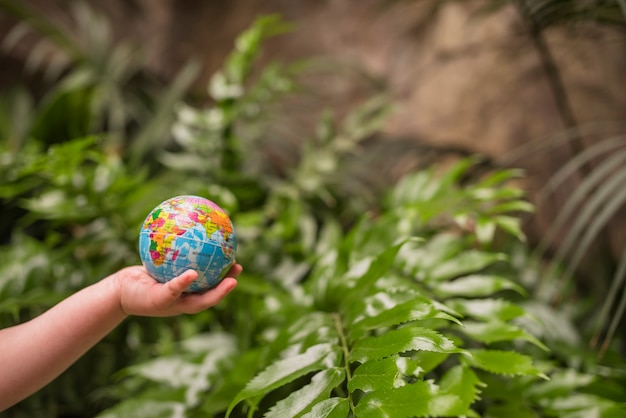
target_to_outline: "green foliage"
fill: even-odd
[[[437,168],[407,174],[372,205],[365,195],[345,186],[353,183],[340,168],[362,145],[362,140],[378,130],[392,107],[384,97],[375,97],[356,108],[340,122],[329,113],[321,115],[316,132],[304,138],[301,158],[281,173],[267,170],[270,164],[263,150],[263,129],[272,119],[264,110],[297,87],[294,78],[300,66],[272,63],[260,70],[255,65],[263,40],[282,33],[289,27],[276,16],[258,18],[238,39],[223,68],[209,82],[210,104],[203,107],[181,100],[195,70],[191,65],[159,96],[149,88],[140,91],[148,106],[143,118],[128,110],[113,123],[97,123],[120,108],[96,95],[102,80],[90,77],[88,83],[68,83],[63,77],[47,99],[37,103],[18,91],[14,115],[27,114],[37,123],[21,125],[17,116],[1,120],[0,133],[11,139],[0,143],[3,246],[0,250],[0,326],[8,326],[36,315],[69,293],[125,265],[139,262],[135,247],[140,221],[156,203],[173,194],[194,193],[216,200],[229,210],[239,237],[238,261],[246,267],[237,290],[215,309],[194,316],[159,320],[133,318],[121,326],[55,383],[11,410],[11,416],[44,416],[81,415],[107,417],[215,416],[280,417],[546,416],[616,416],[623,411],[626,388],[619,360],[598,366],[581,347],[562,348],[548,343],[542,323],[572,324],[538,301],[526,301],[522,276],[530,265],[520,266],[519,254],[527,255],[519,214],[533,210],[520,190],[509,183],[522,174],[512,169],[477,175],[478,158],[459,161],[444,170]],[[49,102],[62,115],[76,103],[94,111],[76,114],[76,133],[52,117]],[[126,94],[142,76],[115,78],[115,91]],[[93,61],[76,59],[68,74],[93,68]],[[62,40],[61,47],[73,41],[44,24],[50,40]],[[69,57],[81,56],[78,44]]]

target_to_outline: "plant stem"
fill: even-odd
[[[352,377],[349,360],[350,351],[348,346],[347,341],[342,322],[341,317],[339,313],[333,313],[334,320],[336,329],[339,336],[341,346],[343,351],[344,362],[344,367],[346,375],[346,380],[348,384],[351,381]],[[354,413],[355,406],[351,395],[349,389],[347,391],[347,396],[349,403],[351,411]]]

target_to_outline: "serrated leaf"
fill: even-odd
[[[369,317],[364,318],[358,321],[354,325],[354,331],[358,330],[362,332],[377,328],[388,327],[408,322],[420,320],[437,318],[444,319],[460,324],[458,320],[450,315],[439,310],[426,298],[416,297],[416,298],[395,306],[391,304],[386,310]],[[385,295],[384,293],[380,293],[376,296]]]
[[[522,307],[506,300],[500,299],[453,299],[451,300],[445,300],[447,304],[465,316],[487,320],[496,319],[502,321],[507,321],[524,315],[525,311]]]
[[[458,395],[451,393],[440,393],[435,394],[428,404],[428,413],[424,416],[431,417],[435,416],[438,417],[466,416],[471,412]]]
[[[480,388],[485,386],[471,369],[458,364],[446,372],[439,382],[440,391],[458,396],[464,407],[468,409],[474,401],[478,399],[481,392]]]
[[[302,418],[347,418],[350,408],[348,399],[344,398],[338,398],[334,397],[320,402],[313,407],[311,411],[302,416]]]
[[[428,273],[449,259],[455,257],[464,250],[466,249],[466,244],[456,236],[448,233],[440,233],[429,239],[424,244],[415,248],[406,246],[400,251],[400,255],[408,271],[412,274],[416,274],[419,280],[427,279],[430,274]]]
[[[424,374],[428,373],[433,370],[442,363],[448,358],[448,353],[442,353],[426,351],[421,351],[416,353],[413,357],[418,363]]]
[[[330,314],[323,312],[316,311],[300,318],[289,327],[286,334],[289,336],[288,342],[292,344],[302,341],[313,335],[319,335],[328,332],[329,329],[334,329],[335,327],[333,318]]]
[[[247,384],[245,388],[238,393],[229,406],[226,416],[228,417],[236,405],[243,400],[260,397],[273,390],[297,378],[312,372],[335,366],[339,358],[336,348],[329,344],[320,344],[311,347],[303,353],[278,360],[270,365],[258,374]]]
[[[550,351],[548,347],[525,330],[513,324],[494,320],[495,321],[483,322],[465,321],[461,331],[473,338],[479,341],[489,344],[502,341],[523,340],[527,341],[546,351]]]
[[[264,416],[268,418],[299,417],[311,410],[313,406],[322,400],[328,398],[330,392],[342,382],[345,380],[345,372],[343,368],[332,368],[321,371],[311,378],[311,383],[293,392],[286,398],[276,403]]]
[[[419,376],[423,371],[417,362],[407,357],[392,356],[387,358],[379,360],[368,361],[362,364],[355,369],[352,379],[348,383],[348,389],[351,393],[357,389],[366,392],[378,390],[390,389],[406,385],[406,377],[414,378]]]
[[[365,296],[375,281],[388,273],[395,261],[398,253],[404,244],[410,240],[406,239],[399,243],[388,248],[374,258],[366,260],[368,261],[362,265],[364,272],[361,274],[354,275],[354,268],[345,275],[351,276],[344,284],[352,288],[356,288],[356,291],[352,292],[352,297],[357,298],[361,298]],[[362,263],[356,263],[360,265]]]
[[[459,254],[449,259],[434,267],[430,272],[428,278],[432,281],[442,281],[449,280],[467,274],[479,271],[499,261],[507,260],[506,254],[492,253],[475,250],[470,250]]]
[[[509,375],[527,375],[538,376],[547,379],[547,376],[534,367],[530,356],[511,351],[476,349],[469,350],[471,357],[465,358],[468,363],[474,367],[496,374]]]
[[[420,381],[415,383],[392,389],[370,392],[364,395],[355,408],[355,414],[357,418],[397,418],[441,416],[456,416],[463,415],[469,411],[467,407],[463,406],[459,396],[447,393],[442,393],[436,385],[425,381]]]
[[[357,418],[393,418],[416,417],[427,415],[429,411],[428,404],[433,397],[428,382],[421,381],[413,384],[394,389],[376,391],[365,394],[360,400],[355,409],[355,414]]]
[[[380,359],[396,354],[414,350],[420,350],[437,352],[442,353],[461,353],[465,351],[456,347],[452,341],[434,330],[426,328],[412,326],[409,326],[395,330],[392,330],[380,336],[370,337],[360,340],[355,343],[350,356],[350,361],[356,361],[362,363],[366,361]]]
[[[491,275],[471,275],[456,279],[456,280],[439,283],[433,286],[433,292],[440,297],[460,296],[465,297],[481,297],[488,296],[503,290],[513,290],[522,295],[526,294],[525,290],[520,286],[504,277]]]

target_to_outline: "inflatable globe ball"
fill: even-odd
[[[213,202],[205,198],[197,196],[186,195],[171,198],[161,203],[150,212],[142,225],[139,238],[139,252],[143,264],[151,276],[163,284],[190,269],[197,271],[199,277],[188,287],[187,292],[201,292],[214,286],[222,280],[235,261],[237,241],[232,222],[223,209]]]

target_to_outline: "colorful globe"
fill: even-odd
[[[198,292],[211,288],[221,281],[235,261],[237,241],[232,222],[224,210],[212,201],[198,196],[185,195],[171,198],[161,203],[150,212],[142,225],[139,238],[139,253],[143,264],[151,276],[163,284],[190,269],[197,271],[198,277],[186,291],[191,292]]]

